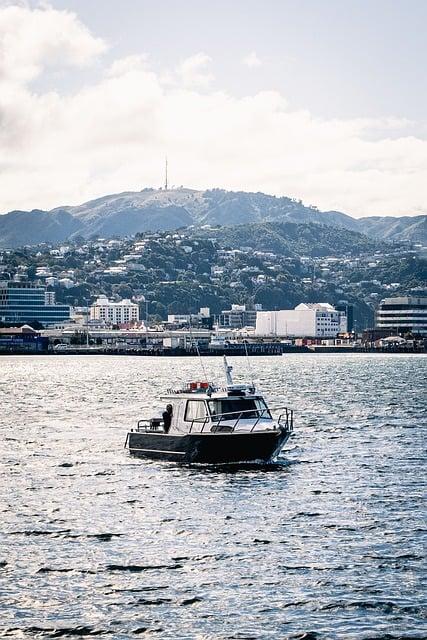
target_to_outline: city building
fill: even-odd
[[[70,306],[70,319],[74,324],[79,325],[86,326],[88,323],[89,315],[89,311],[87,306]],[[102,324],[104,323],[99,323]]]
[[[376,314],[376,329],[384,330],[388,330],[395,334],[401,334],[410,333],[414,335],[427,336],[427,297],[396,297],[382,299]]]
[[[17,324],[30,323],[36,321],[44,325],[59,324],[70,320],[70,310],[69,306],[63,305],[52,303],[52,297],[46,294],[51,293],[46,291],[45,287],[37,286],[30,282],[4,281],[0,283],[0,322],[19,325]]]
[[[256,318],[256,328],[255,335],[262,336],[302,337],[323,338],[331,338],[342,332],[344,325],[344,318],[343,314],[328,303],[301,303],[292,310],[264,311],[258,312]]]
[[[221,328],[241,328],[249,326],[255,327],[257,318],[257,313],[262,310],[262,305],[257,304],[256,303],[252,309],[248,309],[246,305],[232,304],[231,309],[229,310],[224,310],[216,317],[216,324]]]
[[[341,323],[342,327],[340,329],[340,333],[352,332],[354,328],[354,308],[352,304],[343,303],[336,305],[336,310],[341,313]]]
[[[54,291],[45,291],[45,304],[49,306],[55,305],[56,302],[55,293]]]
[[[58,281],[58,284],[62,287],[66,288],[67,289],[71,288],[76,285],[75,284],[74,282],[71,278],[65,277],[64,278],[60,278]]]
[[[168,314],[167,323],[170,324],[181,325],[185,325],[189,324],[191,319],[191,315],[189,314]]]
[[[165,324],[169,326],[174,326],[178,327],[187,326],[196,326],[208,328],[212,328],[213,323],[209,307],[202,307],[197,314],[168,314],[168,318]]]
[[[90,319],[104,322],[108,324],[127,324],[137,322],[139,322],[139,305],[131,302],[129,299],[124,299],[119,302],[110,302],[106,296],[101,296],[90,306]]]
[[[13,353],[42,352],[48,352],[49,337],[42,337],[38,331],[36,331],[26,324],[20,327],[4,328],[0,328],[0,352]]]

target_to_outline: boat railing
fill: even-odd
[[[210,431],[218,432],[222,431],[227,432],[233,432],[238,427],[242,420],[253,419],[255,420],[251,427],[249,432],[253,432],[261,419],[267,417],[271,418],[271,414],[268,408],[262,409],[251,409],[239,411],[234,411],[225,413],[208,415],[198,418],[194,418],[191,422],[189,432],[191,433],[195,424],[202,424],[201,428],[199,432],[203,432],[208,424],[210,425]],[[279,426],[290,432],[293,431],[293,410],[286,407],[281,407],[282,412],[277,421]],[[224,424],[225,421],[234,421],[234,424]],[[253,415],[256,411],[256,417]]]
[[[284,411],[280,414],[278,420],[278,424],[284,428],[291,433],[293,432],[294,424],[294,413],[293,409],[289,409],[288,407],[283,407],[279,409]]]
[[[146,432],[155,432],[164,433],[164,422],[162,418],[152,418],[150,419],[144,418],[137,421],[137,431]]]
[[[192,419],[190,424],[189,433],[193,432],[195,425],[201,425],[201,428],[197,430],[197,433],[206,431],[207,425],[210,425],[210,431],[217,432],[233,432],[241,424],[243,420],[254,419],[249,432],[253,432],[262,418],[271,418],[271,414],[268,408],[263,409],[252,409],[207,415],[202,417]],[[137,421],[137,431],[151,433],[164,433],[164,422],[162,418],[144,418]],[[282,411],[277,420],[277,424],[288,432],[293,432],[293,410],[286,407],[281,407],[276,410]]]

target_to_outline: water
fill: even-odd
[[[1,357],[0,362],[1,439],[0,516],[0,637],[13,638],[54,638],[98,635],[103,638],[237,639],[306,638],[427,638],[423,545],[427,542],[423,498],[425,463],[425,401],[426,357],[413,355],[325,355],[254,358],[255,373],[274,408],[286,404],[296,410],[296,431],[276,466],[244,469],[193,468],[132,458],[122,449],[127,428],[150,413],[154,398],[178,378],[190,379],[199,368],[194,358],[82,357]],[[241,379],[247,368],[244,359],[234,358],[236,378]],[[221,359],[205,359],[207,371],[220,373]]]

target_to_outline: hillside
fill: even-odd
[[[145,189],[139,192],[127,192],[105,196],[77,206],[64,206],[56,208],[49,212],[36,210],[30,212],[14,211],[0,216],[0,247],[13,247],[42,242],[59,242],[81,236],[85,238],[98,237],[125,237],[138,232],[175,229],[192,225],[235,225],[251,223],[276,222],[313,223],[342,228],[363,233],[372,238],[427,244],[427,216],[405,217],[372,217],[357,219],[337,211],[320,211],[313,207],[306,206],[300,201],[285,197],[277,197],[259,193],[231,192],[218,189],[202,191],[181,188],[167,191],[163,190]]]
[[[382,297],[408,294],[421,295],[426,281],[425,264],[414,251],[365,237],[357,232],[315,224],[297,224],[289,222],[266,222],[231,226],[185,228],[175,232],[141,233],[132,238],[116,240],[75,240],[59,246],[44,244],[13,250],[0,251],[0,279],[21,278],[48,284],[55,289],[57,300],[75,306],[81,306],[103,293],[113,299],[132,297],[141,302],[141,313],[146,314],[145,300],[149,302],[149,314],[165,319],[168,313],[194,313],[202,306],[209,306],[214,314],[235,304],[262,304],[266,309],[289,308],[301,302],[327,301],[333,303],[349,303],[354,305],[355,319],[359,329],[372,324],[372,308]]]
[[[371,239],[357,232],[314,223],[272,222],[233,225],[228,227],[193,229],[189,232],[189,236],[195,238],[213,238],[221,247],[244,247],[256,251],[273,252],[286,257],[294,257],[308,256],[313,257],[334,256],[356,256],[364,252],[374,252],[380,250],[386,250],[387,244],[379,240]]]
[[[0,217],[0,248],[16,247],[26,245],[34,245],[44,242],[49,242],[56,243],[75,236],[79,233],[84,231],[82,223],[76,218],[66,211],[61,211],[49,212],[38,210],[34,210],[30,212],[20,211],[14,211]]]

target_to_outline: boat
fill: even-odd
[[[292,433],[294,420],[293,410],[284,407],[277,418],[273,417],[262,394],[258,392],[254,384],[233,384],[232,369],[224,356],[226,385],[221,387],[207,381],[193,381],[179,388],[170,389],[160,398],[163,403],[171,406],[169,419],[165,411],[161,417],[142,418],[138,422],[136,428],[129,431],[126,438],[125,446],[132,455],[184,463],[224,464],[241,463],[267,463],[275,460]]]

